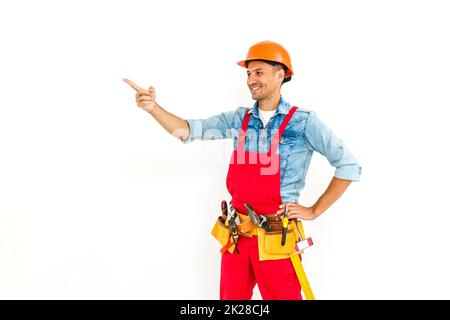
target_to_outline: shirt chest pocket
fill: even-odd
[[[279,146],[280,150],[280,154],[289,155],[287,154],[294,153],[303,152],[309,150],[309,146],[302,134],[288,134],[285,132],[281,138],[280,141]]]

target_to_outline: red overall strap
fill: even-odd
[[[289,111],[285,118],[281,124],[277,132],[274,136],[272,140],[272,144],[273,146],[278,145],[280,139],[278,138],[282,136],[282,135],[287,125],[294,114],[298,107],[294,106]],[[242,128],[240,132],[239,131],[237,150],[240,152],[244,152],[245,142],[246,131],[247,129],[251,114],[250,112],[247,112],[243,120]]]
[[[245,140],[246,132],[250,118],[251,114],[250,112],[247,112],[243,120],[242,128],[239,133],[237,145],[238,154],[243,154],[245,145]]]
[[[272,146],[278,146],[279,141],[287,125],[294,114],[298,107],[295,106],[291,108],[283,121],[280,126],[277,132],[273,137],[272,142]]]

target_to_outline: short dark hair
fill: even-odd
[[[279,65],[280,66],[282,67],[286,75],[288,68],[284,64],[274,61],[270,60],[258,59],[253,59],[255,60],[251,60],[247,61],[247,66],[249,62],[254,61],[261,61],[269,64],[275,67]],[[291,77],[285,77],[283,80],[282,84],[291,80]]]
[[[249,62],[254,61],[261,61],[269,64],[273,66],[277,66],[278,65],[282,66],[282,67],[286,73],[288,68],[285,65],[275,61],[270,60],[258,59],[253,59],[255,60],[251,60],[247,61],[247,66]]]

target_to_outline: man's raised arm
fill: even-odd
[[[128,79],[123,80],[136,91],[136,104],[141,108],[151,114],[156,120],[165,130],[179,139],[184,141],[188,139],[189,135],[189,125],[187,121],[167,111],[160,106],[156,101],[156,95],[154,87],[149,87],[148,89],[144,89],[140,87]]]

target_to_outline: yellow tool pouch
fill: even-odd
[[[293,231],[291,230],[288,231],[286,237],[286,242],[284,246],[281,245],[282,233],[277,231],[275,232],[266,232],[263,228],[258,228],[258,241],[259,259],[260,261],[267,260],[272,260],[283,259],[288,258],[291,253],[295,251],[295,236]]]
[[[299,233],[298,229],[295,225],[295,221],[291,221],[288,227],[288,231],[286,235],[286,241],[285,246],[281,245],[282,235],[282,231],[272,231],[268,232],[261,228],[258,228],[258,243],[259,259],[260,261],[269,260],[275,260],[289,258],[291,253],[295,252],[295,245],[296,241],[299,237]]]
[[[218,218],[211,232],[215,239],[219,241],[219,242],[222,246],[226,246],[230,240],[231,232],[229,227],[225,225],[225,221],[222,217],[218,217]]]
[[[219,216],[211,232],[212,236],[222,245],[221,252],[222,254],[227,251],[233,253],[235,249],[235,246],[231,238],[231,231],[229,227],[225,223],[225,218]],[[256,227],[251,221],[249,217],[245,215],[239,214],[239,216],[241,223],[237,225],[237,227],[240,236],[252,237],[253,235],[257,235]]]

